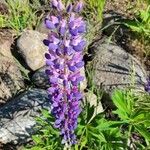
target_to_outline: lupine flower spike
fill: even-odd
[[[48,51],[45,55],[47,68],[45,72],[49,76],[50,88],[48,88],[48,92],[51,106],[52,112],[56,120],[55,121],[54,127],[59,129],[62,137],[62,143],[65,144],[71,145],[76,143],[76,137],[74,132],[77,126],[77,118],[81,111],[80,104],[80,100],[82,99],[82,95],[78,88],[79,84],[84,78],[80,74],[80,70],[84,65],[82,52],[85,46],[85,42],[82,36],[86,29],[85,23],[79,15],[78,13],[82,10],[83,4],[82,0],[73,5],[69,4],[65,7],[61,1],[62,0],[52,0],[51,4],[52,8],[56,10],[58,16],[54,16],[52,15],[48,16],[45,20],[45,24],[48,29],[50,29],[50,32],[48,36],[48,39],[44,40],[44,44],[48,47]]]

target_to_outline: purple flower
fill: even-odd
[[[148,79],[146,84],[145,87],[145,91],[149,93],[150,93],[150,79]]]
[[[71,4],[69,4],[66,9],[66,10],[69,14],[72,10],[73,8],[73,5]]]
[[[85,24],[82,18],[77,15],[76,12],[81,12],[83,5],[82,1],[78,2],[73,6],[72,4],[68,4],[66,9],[61,1],[62,0],[52,0],[52,5],[54,9],[56,9],[59,15],[57,16],[50,16],[45,19],[45,24],[47,28],[51,30],[49,34],[47,39],[43,41],[46,46],[48,46],[48,51],[45,55],[47,68],[45,72],[48,76],[51,87],[47,90],[50,101],[52,113],[54,115],[55,119],[54,127],[59,129],[62,137],[62,143],[64,144],[66,143],[70,145],[75,144],[76,142],[75,130],[77,126],[77,118],[81,111],[80,105],[80,101],[82,98],[82,94],[79,90],[79,86],[80,82],[84,79],[80,74],[80,70],[84,65],[82,52],[85,46],[85,42],[82,35],[85,31]],[[64,16],[62,11],[66,11]]]
[[[83,2],[84,1],[80,0],[76,5],[74,9],[75,12],[79,12],[82,11],[83,7]]]
[[[58,10],[58,11],[62,11],[64,9],[64,5],[63,5],[61,0],[52,0],[52,6]]]
[[[51,18],[46,18],[45,20],[45,24],[48,29],[55,29],[59,23],[59,21],[57,17],[53,16],[49,17]]]

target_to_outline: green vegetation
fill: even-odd
[[[71,150],[126,150],[130,149],[137,150],[150,150],[150,114],[149,116],[150,108],[150,95],[145,92],[134,93],[134,90],[130,88],[130,89],[119,90],[119,89],[114,92],[111,97],[113,105],[116,108],[110,112],[112,117],[106,117],[106,110],[102,113],[95,115],[94,113],[96,108],[93,105],[92,108],[86,99],[83,110],[78,120],[78,126],[76,130],[76,133],[78,141],[76,145],[71,148]],[[49,1],[47,0],[43,1],[43,3],[39,0],[6,0],[6,5],[8,9],[8,13],[4,14],[0,14],[0,28],[5,28],[12,29],[18,37],[24,29],[35,29],[38,25],[42,18],[45,13],[45,9],[43,5],[49,5]],[[58,131],[53,128],[54,119],[51,115],[49,111],[43,109],[42,116],[36,118],[37,124],[35,128],[36,133],[32,137],[35,145],[29,145],[24,149],[37,150],[62,150],[63,146],[61,143],[61,139]],[[85,0],[85,8],[82,14],[86,21],[88,26],[86,38],[89,45],[96,37],[96,35],[100,33],[101,24],[103,20],[103,12],[106,0]],[[150,45],[150,0],[144,1],[146,6],[145,9],[136,9],[144,2],[141,0],[137,0],[137,8],[132,8],[136,13],[136,17],[132,20],[127,20],[123,23],[136,34],[141,42],[145,45]],[[99,102],[101,100],[103,95],[103,91],[95,86],[92,78],[95,70],[91,67],[91,63],[86,69],[86,75],[88,82],[88,86],[87,91],[93,92],[97,97]],[[30,79],[29,74],[28,76],[29,71],[23,68],[19,63],[20,62],[16,60],[25,79],[29,81]],[[150,49],[146,48],[145,47],[144,52],[146,57],[150,57]],[[133,82],[131,86],[134,87],[134,80]],[[69,1],[63,0],[67,3]],[[112,34],[116,32],[117,28]],[[111,35],[108,40],[110,41]]]
[[[88,26],[86,38],[88,42],[89,45],[91,43],[93,39],[95,39],[100,32],[101,26],[103,19],[103,12],[106,0],[85,0],[85,8],[83,13],[83,17],[84,15],[87,22]]]
[[[143,10],[139,8],[139,10],[136,10],[136,18],[133,20],[127,20],[124,24],[128,27],[134,32],[136,33],[139,38],[140,42],[146,46],[150,44],[150,1],[147,1],[147,4],[145,1],[146,8]],[[149,47],[147,50],[145,47],[144,51],[144,52],[146,56],[150,56],[150,51]],[[139,4],[138,2],[137,7],[141,7],[139,6],[142,5],[143,2],[139,1]]]
[[[28,28],[28,29],[32,29],[38,24],[41,17],[39,17],[36,15],[36,11],[29,2],[29,0],[19,1],[21,0],[7,0],[6,3],[6,5],[8,9],[8,13],[6,14],[0,15],[0,28],[8,28],[12,29],[15,33],[15,34],[19,34],[21,32],[25,29]]]
[[[125,25],[126,25],[132,29],[134,31],[141,35],[144,34],[142,35],[146,38],[150,38],[150,25],[149,27],[150,21],[150,6],[147,6],[149,7],[145,10],[140,10],[138,15],[137,19],[136,19],[132,21],[127,21]]]
[[[149,113],[150,107],[150,98],[147,94],[141,93],[139,95],[135,95],[132,90],[126,90],[122,91],[117,89],[113,94],[112,99],[114,104],[116,108],[112,113],[115,117],[115,119],[105,119],[105,113],[103,113],[93,116],[95,108],[90,106],[88,102],[85,103],[84,111],[82,111],[78,121],[78,127],[76,131],[78,138],[78,142],[71,150],[83,150],[87,149],[92,150],[113,150],[130,149],[131,147],[135,149],[146,149],[150,148],[150,134],[149,130],[150,124],[150,117]],[[58,132],[52,127],[53,119],[48,111],[44,110],[41,117],[36,119],[38,123],[38,133],[32,137],[35,145],[30,150],[38,150],[42,149],[49,150],[53,149],[60,150],[63,148],[60,142],[60,138]],[[142,102],[141,97],[145,99],[146,98],[148,102]],[[141,103],[142,105],[144,107],[141,107]]]

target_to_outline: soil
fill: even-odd
[[[145,54],[145,50],[148,51],[150,51],[150,42],[149,42],[146,44],[143,43],[141,39],[142,38],[138,36],[130,30],[123,26],[120,26],[113,35],[112,38],[113,42],[114,41],[122,47],[128,52],[138,59],[144,64],[147,71],[150,71],[150,56],[146,56]],[[107,0],[104,12],[108,12],[106,13],[112,12],[119,15],[124,18],[127,19],[134,19],[136,16],[137,10],[140,9],[145,9],[146,7],[145,3],[141,3],[139,4],[138,5],[137,0]],[[117,32],[121,29],[122,32],[123,30],[123,34],[119,32]],[[115,26],[114,29],[116,28]],[[110,36],[112,35],[107,35]],[[113,30],[112,32],[114,32]],[[105,35],[105,32],[104,33]]]
[[[0,2],[0,14],[2,14],[3,15],[8,13],[8,9],[6,5],[4,3]]]
[[[7,40],[11,40],[12,41],[13,40],[13,36],[11,30],[7,29],[0,29],[0,43],[3,44],[3,42]]]

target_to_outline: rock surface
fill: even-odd
[[[41,68],[35,72],[36,73],[32,76],[32,80],[33,82],[37,87],[45,89],[49,87],[48,77],[45,73],[45,71],[46,67],[43,67]],[[84,76],[84,80],[82,83],[81,81],[80,88],[82,92],[87,86],[87,81],[85,75],[85,69],[83,69],[85,68],[81,69],[81,75]]]
[[[48,77],[45,73],[46,66],[43,67],[36,71],[32,77],[32,80],[33,82],[37,87],[45,89],[49,87]]]
[[[19,144],[27,142],[33,132],[33,127],[35,124],[35,120],[34,116],[38,116],[39,115],[39,111],[43,108],[49,108],[49,103],[47,99],[47,95],[45,90],[37,89],[29,89],[31,90],[27,91],[8,103],[0,109],[0,143],[1,143],[5,144],[10,142],[14,144],[21,143]]]
[[[12,33],[8,30],[0,30],[0,56],[3,57],[1,56],[6,57],[8,57],[12,59],[13,59],[13,57],[11,51],[11,45],[13,42],[13,38]]]
[[[15,62],[13,57],[11,53],[12,36],[11,35],[8,31],[4,31],[2,34],[0,31],[0,105],[4,104],[7,100],[13,96],[19,91],[23,88],[24,88],[24,84],[22,76],[20,71],[19,68]]]
[[[25,60],[25,61],[29,68],[35,71],[36,70],[40,68],[45,65],[45,60],[44,55],[47,50],[47,47],[43,44],[43,40],[48,36],[45,34],[39,33],[38,31],[26,30],[28,31],[24,31],[19,39],[18,38],[17,44],[18,50],[19,52]]]
[[[140,90],[144,90],[144,86],[143,86],[146,81],[146,72],[138,60],[126,52],[121,48],[116,45],[104,42],[105,43],[102,43],[96,42],[91,49],[93,49],[95,52],[95,56],[93,60],[94,67],[95,69],[95,73],[93,77],[94,81],[97,86],[103,86],[104,90],[110,93],[116,88],[121,88],[128,87],[132,82],[134,80],[135,87]]]

